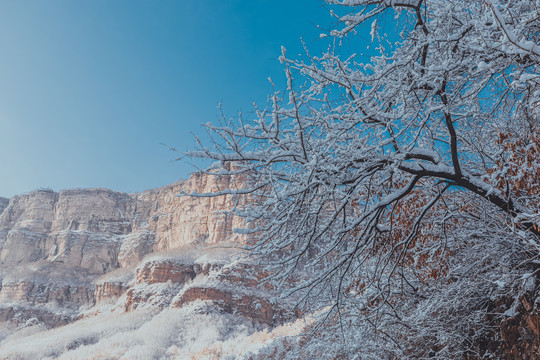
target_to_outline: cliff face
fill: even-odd
[[[233,232],[233,228],[243,226],[240,219],[223,213],[233,204],[231,196],[198,198],[178,195],[183,194],[214,192],[234,187],[239,179],[194,173],[188,180],[141,193],[129,194],[103,189],[82,189],[59,191],[41,190],[0,200],[0,358],[61,358],[95,343],[108,340],[108,335],[92,333],[92,327],[83,324],[93,323],[100,327],[110,324],[113,333],[123,330],[117,327],[132,320],[143,329],[148,328],[153,316],[181,315],[185,317],[169,332],[157,331],[167,339],[189,323],[195,317],[204,314],[211,319],[208,327],[217,326],[221,332],[208,345],[232,335],[230,328],[236,326],[241,336],[279,326],[295,316],[281,303],[276,305],[277,292],[270,287],[259,287],[259,280],[265,276],[256,265],[239,260],[238,251],[233,249],[246,240]],[[123,356],[107,352],[110,346],[103,345],[102,350],[90,352],[97,358],[115,359]],[[178,346],[182,339],[172,341],[170,353],[185,358]],[[20,346],[19,337],[29,334],[29,346]],[[60,338],[49,338],[63,329],[69,334]],[[131,334],[115,343],[130,343]],[[158,355],[146,356],[136,353],[141,358],[152,358]],[[78,358],[89,358],[86,354]]]
[[[13,266],[42,260],[85,269],[94,274],[102,274],[119,267],[135,266],[147,253],[178,248],[193,243],[213,244],[234,239],[232,228],[239,225],[237,220],[217,213],[228,208],[228,197],[208,198],[178,197],[181,192],[189,194],[193,192],[205,193],[229,187],[229,178],[194,174],[190,179],[158,189],[136,194],[126,194],[103,189],[52,191],[38,191],[13,197],[7,205],[0,200],[0,211],[4,207],[0,217],[0,261],[5,265]]]
[[[210,198],[195,198],[178,194],[204,193],[227,189],[235,179],[194,173],[188,180],[141,193],[129,194],[103,189],[81,189],[60,191],[40,190],[6,199],[0,197],[0,311],[4,320],[19,325],[35,317],[50,328],[78,319],[81,311],[107,299],[114,302],[132,286],[144,284],[186,282],[195,276],[193,265],[185,265],[185,269],[176,269],[173,263],[155,261],[139,268],[142,258],[151,253],[163,253],[190,245],[203,248],[210,245],[242,241],[231,229],[241,225],[237,218],[223,215],[221,211],[229,208],[230,197]],[[122,269],[133,274],[128,279],[138,278],[131,286],[126,280],[96,281],[101,277]],[[132,305],[124,305],[127,310]]]

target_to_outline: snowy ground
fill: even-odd
[[[158,312],[147,309],[140,309],[127,313],[118,310],[93,316],[56,329],[47,330],[38,325],[27,327],[5,338],[0,344],[0,359],[131,359],[237,359],[258,351],[274,339],[287,335],[297,335],[305,325],[302,321],[284,325],[269,331],[264,328],[252,326],[251,322],[232,315],[216,313],[208,303],[197,301],[179,309],[168,309]]]

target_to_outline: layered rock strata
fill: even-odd
[[[79,189],[56,192],[49,190],[39,190],[7,199],[0,197],[0,309],[1,317],[21,323],[43,312],[68,314],[69,318],[76,318],[79,310],[107,300],[114,301],[136,284],[177,283],[185,282],[195,277],[195,269],[188,267],[176,269],[174,263],[148,264],[146,268],[138,266],[146,255],[156,252],[165,252],[191,245],[204,247],[219,243],[242,241],[231,229],[241,226],[240,220],[223,212],[229,208],[231,196],[198,198],[179,194],[205,193],[223,190],[235,185],[235,178],[195,173],[187,180],[153,190],[132,194],[121,193],[104,189]],[[118,269],[137,269],[135,283],[128,285],[127,281],[97,280]],[[45,321],[48,326],[57,326],[59,321]]]
[[[13,197],[7,205],[0,200],[0,210],[5,207],[0,215],[0,261],[7,266],[43,260],[62,263],[72,267],[80,267],[96,274],[105,273],[116,268],[136,265],[147,253],[178,248],[193,243],[213,244],[232,240],[235,236],[231,230],[240,225],[239,219],[225,215],[221,212],[229,208],[230,197],[196,198],[188,196],[180,197],[179,193],[206,193],[230,187],[230,179],[224,176],[218,177],[194,173],[188,180],[153,190],[135,194],[126,194],[103,189],[65,190],[58,193],[48,190],[41,190]]]
[[[124,311],[131,311],[141,306],[175,307],[179,308],[194,301],[200,300],[209,302],[220,311],[241,316],[250,319],[259,324],[273,326],[283,323],[295,317],[294,313],[272,303],[272,299],[278,295],[270,286],[260,283],[256,278],[262,278],[263,272],[257,269],[254,265],[243,263],[224,264],[219,262],[208,262],[202,263],[185,259],[162,259],[143,262],[135,272],[135,279],[127,290]]]
[[[285,312],[272,305],[273,289],[267,285],[259,286],[259,282],[265,275],[254,266],[246,263],[235,263],[220,250],[210,249],[213,245],[244,241],[232,229],[243,225],[240,220],[224,213],[231,205],[231,196],[198,198],[179,194],[205,193],[223,190],[236,186],[233,178],[196,173],[187,180],[157,189],[135,194],[121,193],[103,189],[79,189],[56,192],[49,190],[39,190],[8,199],[0,198],[0,322],[11,322],[19,326],[37,321],[49,327],[56,327],[99,312],[102,305],[116,306],[128,312],[142,306],[157,308],[180,307],[197,300],[205,301],[221,311],[251,319],[257,323],[271,326],[285,321]]]

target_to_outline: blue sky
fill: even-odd
[[[203,135],[204,131],[200,124],[217,120],[217,103],[222,102],[226,113],[233,116],[240,110],[250,112],[252,101],[264,102],[270,87],[266,78],[281,79],[282,73],[277,58],[282,44],[294,55],[301,52],[300,36],[310,48],[321,49],[327,45],[317,37],[322,32],[314,25],[328,26],[334,21],[319,0],[199,0],[155,1],[125,0],[9,1],[1,0],[0,9],[0,196],[8,197],[42,187],[58,190],[69,188],[104,187],[120,191],[135,192],[168,184],[187,176],[195,169],[187,161],[172,162],[176,155],[159,143],[165,143],[182,151],[191,149],[196,145],[192,134]]]

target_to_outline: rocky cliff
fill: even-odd
[[[68,266],[83,268],[94,274],[102,274],[119,267],[127,267],[135,265],[148,253],[178,248],[193,243],[214,244],[225,241],[234,241],[233,227],[238,226],[237,219],[224,215],[220,212],[228,208],[229,197],[206,198],[180,197],[179,193],[203,193],[229,188],[230,178],[210,176],[197,173],[185,181],[142,193],[128,194],[102,189],[65,190],[58,193],[48,190],[42,190],[14,197],[8,202],[0,200],[0,262],[10,266],[43,260],[54,263],[62,263]]]
[[[160,311],[167,308],[182,309],[191,304],[203,302],[219,313],[229,314],[259,326],[276,326],[293,315],[272,303],[273,289],[258,287],[256,265],[238,262],[238,250],[212,249],[217,245],[221,247],[238,247],[244,240],[241,236],[233,233],[233,228],[243,225],[239,218],[223,213],[230,208],[231,196],[205,197],[180,196],[184,194],[213,192],[230,188],[236,184],[234,178],[196,173],[187,180],[153,190],[133,194],[121,193],[104,189],[79,189],[56,192],[49,190],[39,190],[8,199],[0,198],[0,339],[9,342],[9,338],[30,328],[50,329],[91,318],[110,311],[128,313],[138,309]],[[9,355],[19,354],[17,349]]]

